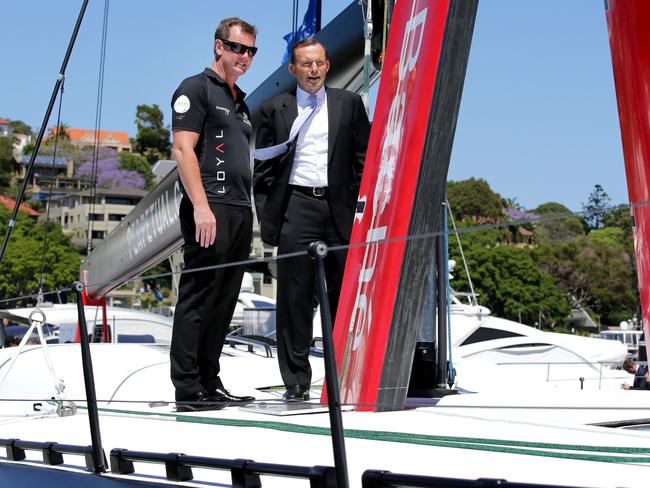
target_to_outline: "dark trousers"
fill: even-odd
[[[176,390],[176,399],[181,400],[203,389],[209,391],[222,386],[219,377],[219,359],[237,301],[244,272],[244,266],[237,266],[188,272],[195,269],[244,260],[249,257],[252,234],[252,212],[250,207],[221,204],[210,204],[217,221],[216,239],[212,246],[204,248],[196,244],[193,205],[185,197],[181,203],[179,213],[184,244],[184,271],[180,280],[178,301],[175,311],[170,354],[171,366],[171,378]]]
[[[298,386],[309,388],[311,381],[311,370],[308,359],[313,330],[314,299],[316,282],[315,263],[313,259],[306,255],[284,259],[278,259],[277,310],[276,331],[279,365],[283,381],[286,387]],[[342,244],[343,240],[333,223],[327,199],[318,199],[293,190],[286,210],[279,240],[278,255],[306,250],[311,242],[320,240],[331,246]],[[337,309],[347,250],[330,251],[325,261],[326,281],[330,306],[333,320]]]

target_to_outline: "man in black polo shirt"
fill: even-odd
[[[228,18],[221,21],[215,32],[214,62],[201,73],[184,80],[172,97],[173,121],[173,155],[176,160],[184,194],[179,209],[185,266],[179,285],[179,297],[175,312],[171,350],[171,378],[174,385],[177,411],[191,411],[223,408],[227,405],[252,402],[255,398],[234,396],[225,389],[219,377],[219,359],[229,324],[235,308],[244,270],[242,266],[196,271],[192,270],[246,259],[249,255],[252,232],[252,216],[250,198],[251,175],[249,141],[252,131],[248,108],[244,102],[245,95],[236,84],[237,79],[247,71],[256,52],[256,28],[238,18]]]

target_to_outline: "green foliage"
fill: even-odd
[[[520,312],[522,321],[532,324],[538,320],[538,310],[543,314],[543,325],[560,324],[567,316],[571,297],[605,325],[615,325],[638,312],[639,304],[631,224],[628,206],[621,206],[613,210],[609,208],[609,198],[598,184],[590,196],[589,213],[599,219],[590,223],[594,228],[586,235],[582,219],[572,215],[569,209],[560,203],[548,202],[529,211],[541,216],[563,216],[559,218],[533,224],[534,245],[523,248],[507,244],[512,241],[503,229],[473,229],[475,225],[495,219],[496,205],[483,207],[488,184],[477,179],[449,184],[448,198],[457,220],[462,243],[474,284],[482,304],[492,309],[495,315],[517,320]],[[469,291],[467,280],[459,266],[452,286],[459,291]],[[455,236],[450,235],[450,257],[460,262]],[[522,210],[513,199],[503,198],[501,203],[504,207]]]
[[[531,210],[531,212],[540,215],[568,214],[572,212],[565,206],[559,203],[555,202],[547,202]]]
[[[606,227],[594,230],[589,233],[588,239],[602,243],[613,249],[617,249],[624,250],[626,246],[625,237],[625,233],[623,229],[616,227]]]
[[[148,270],[145,275],[142,276],[143,282],[153,290],[158,284],[163,288],[172,288],[171,266],[169,260],[165,259]],[[155,276],[155,278],[146,278],[146,276]],[[157,276],[159,275],[166,275],[164,276]]]
[[[621,229],[624,231],[625,239],[632,240],[632,220],[629,205],[619,205],[618,207],[611,210],[603,216],[603,225],[606,227],[616,227]]]
[[[120,161],[120,169],[127,170],[137,171],[145,180],[146,189],[152,189],[154,186],[155,177],[152,171],[151,166],[146,158],[140,154],[123,151],[119,153]]]
[[[170,131],[163,123],[163,114],[157,104],[151,105],[142,104],[137,106],[136,117],[135,121],[137,128],[137,135],[134,141],[134,150],[146,157],[150,164],[154,164],[157,160],[169,158],[171,148],[170,137]]]
[[[475,243],[463,248],[467,260],[475,290],[479,293],[481,303],[491,309],[496,316],[516,320],[521,316],[523,322],[531,324],[538,320],[538,315],[541,311],[545,323],[551,324],[566,318],[570,311],[566,295],[556,284],[554,278],[542,272],[533,260],[529,249],[505,245],[490,248]],[[460,273],[452,284],[456,290],[468,290],[467,278]],[[458,261],[460,257],[456,249],[451,245],[450,256]]]
[[[23,147],[22,154],[25,155],[31,155],[34,150],[35,146],[35,144],[33,143],[28,143]]]
[[[581,237],[571,242],[537,248],[534,254],[537,263],[542,270],[557,279],[560,287],[578,301],[583,307],[598,314],[602,323],[606,325],[617,325],[623,319],[635,314],[638,306],[638,295],[633,256],[615,239],[621,235],[616,231],[605,231],[595,236]]]
[[[12,298],[29,295],[38,292],[44,246],[43,244],[46,234],[44,224],[37,223],[20,211],[3,261],[0,265],[0,299]],[[69,287],[79,276],[80,259],[79,254],[58,225],[50,222],[47,226],[47,252],[45,256],[43,291],[46,292]],[[0,207],[0,231],[4,236],[10,214],[10,210]],[[23,300],[23,304],[34,303],[33,299]]]
[[[536,241],[541,245],[546,245],[554,243],[568,242],[580,236],[584,235],[584,228],[582,222],[579,217],[573,216],[568,208],[561,204],[554,202],[547,202],[530,211],[541,216],[558,216],[559,218],[550,220],[536,224],[534,231]]]
[[[46,211],[46,205],[45,201],[41,200],[37,200],[31,199],[24,202],[26,206],[35,210],[42,213]]]
[[[20,120],[13,120],[9,123],[12,128],[15,135],[17,133],[21,134],[32,135],[32,131],[31,127],[24,122]]]
[[[503,206],[501,198],[499,194],[492,191],[489,185],[485,180],[481,179],[470,178],[470,179],[458,182],[449,182],[447,186],[447,199],[455,219],[459,222],[469,220],[475,223],[497,222],[501,219]]]
[[[585,213],[583,220],[585,227],[589,230],[597,229],[603,226],[605,217],[606,216],[611,202],[610,198],[601,185],[596,184],[593,191],[590,194],[587,203],[583,203],[582,208]]]
[[[70,140],[70,136],[67,130],[71,127],[65,122],[60,122],[58,126],[56,137],[59,141],[65,140],[69,141]],[[54,140],[54,137],[51,137],[52,141]]]
[[[13,141],[11,137],[0,137],[0,192],[6,192],[10,187],[12,179],[13,167],[15,162],[13,156]]]

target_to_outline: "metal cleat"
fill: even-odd
[[[71,401],[60,401],[56,409],[57,415],[61,417],[73,416],[77,413],[77,408],[75,403]]]

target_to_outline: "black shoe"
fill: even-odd
[[[284,393],[283,398],[285,402],[295,402],[308,401],[310,397],[308,388],[306,388],[299,386],[293,386],[288,388],[286,392]]]
[[[227,390],[223,386],[215,389],[210,392],[210,397],[211,401],[220,403],[224,405],[242,405],[250,403],[256,400],[253,396],[239,396],[233,395]]]
[[[176,401],[176,412],[188,412],[212,410],[219,410],[227,406],[223,403],[218,402],[205,391],[202,390],[182,399]]]

